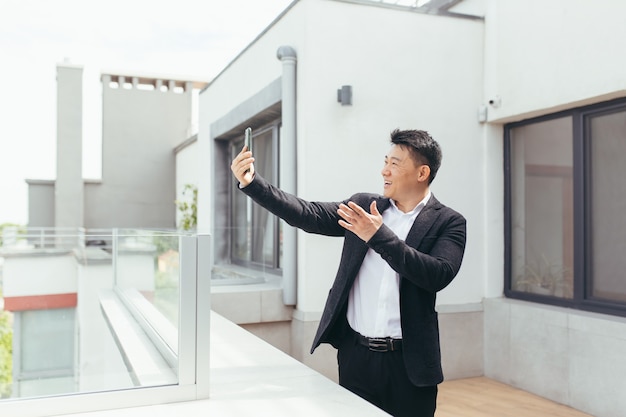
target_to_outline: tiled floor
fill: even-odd
[[[439,390],[436,417],[591,417],[591,416],[571,408],[487,378],[481,377],[447,381],[440,385]]]

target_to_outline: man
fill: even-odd
[[[439,342],[438,320],[435,308],[436,293],[446,287],[456,275],[460,267],[466,242],[466,222],[463,216],[438,202],[429,188],[440,166],[442,157],[440,145],[423,130],[396,130],[391,133],[391,145],[381,173],[383,178],[383,196],[359,193],[342,202],[334,203],[309,202],[288,194],[266,182],[260,175],[255,175],[252,155],[245,146],[232,162],[231,170],[239,182],[239,188],[256,202],[292,225],[311,233],[345,237],[340,265],[327,300],[311,352],[321,343],[329,343],[338,349],[339,384],[395,416],[434,416],[438,384],[443,380]]]

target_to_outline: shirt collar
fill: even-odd
[[[431,191],[429,190],[426,196],[410,211],[405,213],[400,210],[396,205],[395,201],[392,200],[394,199],[389,199],[391,205],[395,211],[403,215],[413,215],[419,212],[428,202],[431,196]]]

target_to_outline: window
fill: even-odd
[[[571,116],[520,126],[510,130],[511,158],[511,256],[512,290],[571,298],[573,285],[572,278],[573,219],[572,174],[572,125]]]
[[[75,391],[74,365],[75,357],[74,349],[75,345],[75,308],[61,308],[59,309],[31,310],[15,312],[16,328],[18,335],[15,339],[18,345],[14,352],[14,397],[23,397],[71,393]]]
[[[590,230],[588,255],[589,271],[588,296],[593,299],[622,304],[626,304],[626,230],[626,108],[615,111],[610,111],[586,116],[586,142],[589,170],[589,201],[588,205]]]
[[[619,315],[626,315],[626,224],[626,163],[626,101],[619,100],[510,124],[505,127],[505,163],[506,205],[505,292],[507,296],[558,305]]]
[[[232,198],[232,208],[230,222],[231,261],[236,264],[267,269],[280,269],[280,223],[277,218],[266,210],[255,204],[243,193],[233,188],[237,186],[236,182],[233,187]],[[274,124],[266,128],[253,132],[253,148],[255,160],[255,169],[270,183],[277,184],[278,172],[278,125]],[[231,142],[231,158],[241,151],[243,144],[243,134],[242,137]]]

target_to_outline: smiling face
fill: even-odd
[[[392,145],[389,152],[385,157],[385,163],[381,172],[384,182],[384,196],[393,199],[400,211],[407,212],[413,209],[424,198],[428,191],[428,179],[430,172],[430,168],[426,165],[419,165],[411,156],[410,152],[405,146],[399,145]]]

